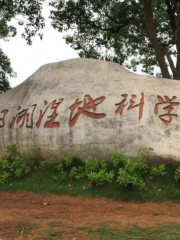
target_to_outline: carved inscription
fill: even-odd
[[[55,100],[49,104],[47,103],[49,102],[45,101],[44,102],[45,109],[44,110],[40,110],[40,112],[38,120],[36,124],[36,126],[38,129],[41,125],[41,123],[45,114],[49,108],[54,111],[52,112],[53,113],[46,118],[50,119],[44,124],[44,128],[55,128],[60,127],[60,123],[58,122],[54,122],[54,121],[58,115],[57,110],[59,106],[62,102],[65,99],[60,99],[57,101]]]
[[[80,115],[82,114],[88,117],[96,119],[104,118],[107,115],[104,113],[96,113],[96,111],[97,105],[98,105],[105,100],[105,96],[99,97],[93,100],[91,96],[89,95],[85,95],[83,101],[79,101],[77,98],[73,105],[70,106],[71,114],[70,113],[69,126],[72,127],[76,124],[76,123]],[[76,109],[76,112],[73,116],[73,114]],[[79,106],[82,105],[81,107]],[[93,112],[90,111],[92,110]]]
[[[139,120],[141,120],[143,114],[144,100],[144,93],[141,93],[141,96],[140,103],[136,103],[136,101],[137,95],[133,94],[131,95],[131,99],[129,101],[129,105],[127,109],[128,110],[130,110],[137,107],[139,108]],[[122,115],[124,110],[125,106],[128,105],[128,94],[122,94],[123,99],[120,103],[114,104],[118,106],[119,106],[115,112],[115,114],[116,114],[120,113],[118,114]]]
[[[8,114],[10,113],[9,109],[3,109],[0,113],[0,129],[6,126],[11,129],[16,127],[33,129],[34,128],[60,128],[60,123],[57,118],[59,114],[59,110],[61,103],[65,100],[62,98],[49,102],[45,100],[42,108],[38,108],[37,104],[34,104],[29,107],[23,108],[20,104],[16,109],[16,113],[8,120],[8,124],[6,119]],[[69,108],[69,126],[74,127],[78,120],[81,115],[94,119],[102,119],[106,117],[106,113],[98,110],[98,106],[107,98],[104,96],[100,96],[96,98],[92,98],[89,94],[86,94],[82,100],[76,99],[73,104]],[[174,117],[178,117],[178,115],[174,112],[179,103],[176,96],[171,97],[167,96],[163,97],[159,95],[157,97],[158,102],[154,105],[154,113],[165,125],[169,125],[172,121]],[[141,95],[138,96],[134,94],[129,95],[125,93],[121,95],[122,99],[119,103],[116,103],[117,109],[115,110],[115,114],[123,115],[125,111],[133,110],[134,108],[138,108],[138,120],[140,121],[143,116],[143,112],[145,104],[145,95],[142,91]]]
[[[155,106],[154,112],[156,116],[157,114],[158,116],[165,125],[169,125],[172,121],[173,117],[177,117],[179,115],[171,113],[177,105],[180,105],[178,104],[180,103],[175,101],[177,97],[175,96],[174,96],[171,98],[170,98],[167,96],[164,97],[164,99],[160,96],[158,94],[157,98],[159,102],[159,104],[158,102]],[[161,105],[165,107],[161,108],[165,111],[165,113],[160,115],[159,114],[159,109]]]
[[[3,128],[5,125],[5,118],[6,114],[10,111],[6,109],[2,110],[0,113],[1,113],[0,116],[3,116],[1,117],[0,118],[0,128]]]
[[[15,124],[20,124],[18,125],[22,128],[25,124],[26,128],[33,128],[33,115],[35,110],[37,106],[37,104],[33,104],[35,105],[32,105],[32,110],[29,110],[29,108],[25,109],[21,109],[23,108],[20,106],[17,107],[17,111],[19,111],[14,117],[13,115],[9,128],[11,129],[13,128]]]
[[[60,100],[56,102],[56,100],[54,100],[51,104],[51,109],[53,110],[52,114],[48,116],[49,121],[46,122],[44,126],[44,128],[55,128],[60,127],[60,123],[58,122],[56,122],[54,121],[58,115],[57,110],[59,106],[62,102],[64,99],[58,99]]]

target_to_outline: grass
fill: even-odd
[[[51,228],[49,228],[46,232],[47,239],[59,239],[57,240],[63,239],[63,235],[61,231],[56,231]]]
[[[0,228],[1,236],[6,235],[6,237],[10,237],[6,239],[12,239],[17,238],[21,239],[25,235],[29,234],[30,231],[36,229],[38,225],[34,223],[25,222],[21,222],[13,225],[7,224],[4,226],[1,225]],[[2,240],[5,238],[1,239]]]
[[[53,165],[49,165],[46,170],[37,170],[29,174],[22,179],[17,180],[17,179],[3,185],[0,185],[0,190],[6,190],[13,191],[22,190],[31,191],[38,194],[41,193],[48,193],[76,195],[96,197],[105,197],[123,201],[136,201],[140,202],[151,201],[157,202],[164,201],[175,201],[180,200],[180,185],[176,183],[172,180],[171,172],[173,172],[171,168],[168,168],[168,174],[160,179],[155,179],[150,183],[149,183],[151,187],[146,191],[142,191],[133,189],[129,189],[121,186],[114,182],[110,184],[100,187],[94,187],[91,189],[88,188],[88,184],[87,180],[77,180],[70,184],[69,181],[59,182],[54,181],[53,178],[57,173],[55,168]]]
[[[174,223],[170,224],[163,225],[159,225],[155,227],[141,227],[137,225],[131,225],[124,227],[118,222],[112,221],[108,221],[110,222],[105,222],[95,226],[93,225],[87,226],[83,226],[76,228],[72,226],[61,225],[57,226],[50,226],[46,224],[43,228],[34,224],[23,224],[17,225],[15,229],[10,226],[6,226],[2,232],[8,233],[8,236],[16,237],[26,239],[29,234],[31,235],[31,230],[33,230],[34,237],[31,239],[43,239],[74,240],[82,239],[85,240],[138,240],[136,239],[143,240],[153,240],[157,239],[170,240],[180,240],[180,225]]]
[[[84,232],[88,233],[88,235],[87,239],[90,240],[121,240],[132,239],[137,240],[135,239],[150,240],[158,239],[169,240],[180,240],[180,225],[174,224],[165,225],[161,225],[155,228],[144,228],[137,226],[131,226],[126,230],[119,230],[117,226],[111,227],[106,223],[104,223],[97,227],[82,227],[77,229],[78,232]]]

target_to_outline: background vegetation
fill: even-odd
[[[37,192],[51,192],[61,194],[86,195],[91,196],[102,196],[122,200],[151,201],[155,201],[180,200],[180,193],[179,189],[180,185],[180,167],[178,163],[172,166],[168,165],[153,163],[150,164],[146,161],[144,153],[146,149],[141,150],[139,157],[135,161],[128,158],[119,153],[115,153],[108,161],[95,159],[97,158],[89,157],[84,161],[75,158],[75,156],[71,153],[67,153],[64,161],[53,163],[55,162],[47,162],[42,159],[40,149],[34,148],[27,152],[20,154],[16,145],[13,145],[6,148],[4,157],[0,159],[0,190],[10,190],[14,191],[22,189]]]
[[[52,27],[65,34],[66,43],[71,45],[72,48],[79,51],[80,57],[103,59],[118,63],[135,71],[137,66],[141,66],[143,72],[150,74],[154,74],[154,66],[159,66],[160,70],[157,76],[167,78],[180,79],[180,4],[179,0],[117,0],[66,0],[46,0],[51,10],[50,18],[52,19]],[[24,31],[22,37],[26,40],[27,44],[32,44],[32,38],[37,35],[42,39],[41,29],[45,28],[45,20],[42,14],[43,4],[45,0],[0,0],[0,40],[6,41],[17,34],[17,29],[12,25],[12,20],[16,20],[19,25],[23,26]],[[6,56],[0,47],[0,93],[4,92],[10,88],[8,78],[16,75],[11,66],[10,59]]]

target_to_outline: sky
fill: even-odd
[[[63,38],[63,34],[54,29],[51,25],[51,21],[48,17],[50,13],[50,8],[48,4],[44,4],[43,13],[46,20],[46,26],[43,31],[43,40],[40,40],[38,36],[33,38],[33,42],[31,46],[27,45],[25,40],[21,37],[22,31],[23,33],[23,28],[19,26],[14,19],[13,23],[17,28],[17,36],[6,41],[0,40],[0,44],[3,51],[10,59],[13,70],[17,73],[17,77],[9,79],[11,87],[15,87],[25,80],[31,75],[39,68],[43,65],[49,63],[61,61],[69,59],[78,58],[77,51],[73,50],[70,46],[66,44]],[[137,71],[138,74],[143,74],[138,66]]]
[[[42,41],[37,37],[34,38],[31,46],[27,45],[25,40],[20,37],[23,29],[19,26],[18,26],[14,20],[13,24],[17,26],[18,32],[17,36],[11,39],[7,42],[1,40],[0,43],[2,49],[5,54],[10,58],[11,64],[14,70],[17,74],[17,78],[11,78],[9,79],[11,87],[15,87],[25,80],[31,75],[40,67],[45,64],[79,57],[76,51],[72,49],[69,45],[66,44],[64,39],[62,33],[60,33],[52,27],[48,18],[50,9],[48,5],[44,5],[43,13],[46,19],[46,26],[43,32],[44,37]]]

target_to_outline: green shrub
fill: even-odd
[[[101,160],[100,163],[100,169],[106,171],[108,170],[109,165],[107,161],[103,160]]]
[[[108,171],[109,165],[107,161],[103,160],[99,161],[98,159],[92,157],[88,157],[85,163],[85,176],[92,185],[97,186],[104,185],[112,182],[115,175],[115,171],[111,169],[111,171]]]
[[[20,154],[16,145],[14,144],[10,146],[8,146],[5,150],[5,155],[4,157],[0,159],[0,184],[3,184],[8,182],[13,178],[20,178],[24,176],[29,173],[32,169],[34,162],[27,161],[27,159],[22,156],[20,156]],[[32,159],[34,159],[35,155],[34,154]]]
[[[26,174],[30,172],[31,168],[30,170],[30,167],[24,159],[20,157],[16,157],[11,163],[9,163],[11,174],[12,172],[12,176],[16,177],[14,178],[19,178],[26,175]]]
[[[65,171],[64,167],[62,163],[61,163],[56,166],[56,167],[58,174],[52,178],[54,178],[54,180],[59,181],[64,181],[65,180],[67,175]]]
[[[6,159],[0,159],[0,184],[4,184],[9,181],[10,177],[11,177],[10,166],[9,161]]]
[[[81,179],[85,177],[85,175],[86,177],[85,170],[84,166],[76,166],[72,167],[69,174],[69,178],[72,180],[77,179],[75,180],[80,179]]]
[[[48,166],[48,163],[44,161],[40,161],[40,163],[39,161],[37,166],[35,166],[35,170],[39,170],[43,171],[47,170]]]
[[[0,183],[3,184],[7,182],[12,178],[19,178],[24,176],[28,173],[30,172],[30,168],[23,158],[19,157],[16,157],[16,158],[12,160],[6,159],[0,159]]]
[[[163,176],[167,174],[165,165],[164,165],[160,164],[162,165],[156,166],[151,167],[150,172],[151,175]]]
[[[145,178],[146,172],[147,174],[148,168],[147,163],[143,160],[134,161],[128,160],[127,160],[124,167],[119,168],[117,178],[117,182],[121,185],[126,187],[133,188],[131,187],[141,190],[147,190],[147,184]]]
[[[97,186],[101,186],[112,182],[115,175],[115,173],[112,169],[110,172],[106,172],[105,170],[101,169],[97,172],[89,172],[87,175],[89,183],[90,181],[93,185]]]
[[[90,173],[91,172],[97,172],[100,168],[100,160],[99,162],[96,158],[90,157],[88,157],[85,162],[85,169],[86,175]]]
[[[5,156],[3,156],[7,159],[11,159],[11,160],[15,159],[15,157],[19,155],[17,145],[16,144],[12,144],[12,145],[6,147],[5,152]]]
[[[122,154],[116,153],[111,157],[111,161],[99,160],[92,157],[88,157],[85,162],[80,162],[72,153],[68,152],[64,160],[51,170],[56,170],[56,175],[52,177],[57,181],[73,182],[77,180],[82,179],[88,183],[88,186],[102,186],[113,182],[128,188],[134,188],[140,190],[147,190],[147,188],[154,188],[154,186],[158,186],[167,179],[162,177],[166,175],[172,180],[179,181],[180,177],[180,167],[177,167],[175,171],[171,171],[162,164],[160,165],[150,167],[144,159],[152,149],[143,148],[139,153],[139,157],[137,161],[133,161],[126,157]],[[14,179],[23,177],[35,169],[42,171],[49,169],[49,163],[45,162],[41,156],[40,149],[38,148],[33,148],[22,154],[19,153],[17,145],[10,145],[5,150],[5,156],[0,159],[0,184],[4,184]]]
[[[177,167],[174,174],[174,179],[176,182],[179,181],[180,177],[180,167]]]
[[[66,167],[69,168],[73,166],[74,162],[74,157],[73,153],[69,152],[66,154],[65,161],[64,162]]]
[[[43,159],[41,155],[41,151],[39,147],[34,147],[22,153],[22,158],[24,158],[27,163],[28,161],[28,164],[32,166],[37,165],[38,165],[38,163],[43,161]]]
[[[118,169],[120,167],[124,166],[124,165],[128,159],[127,157],[126,157],[122,154],[118,153],[114,153],[112,157],[111,158],[112,163],[114,168]]]

